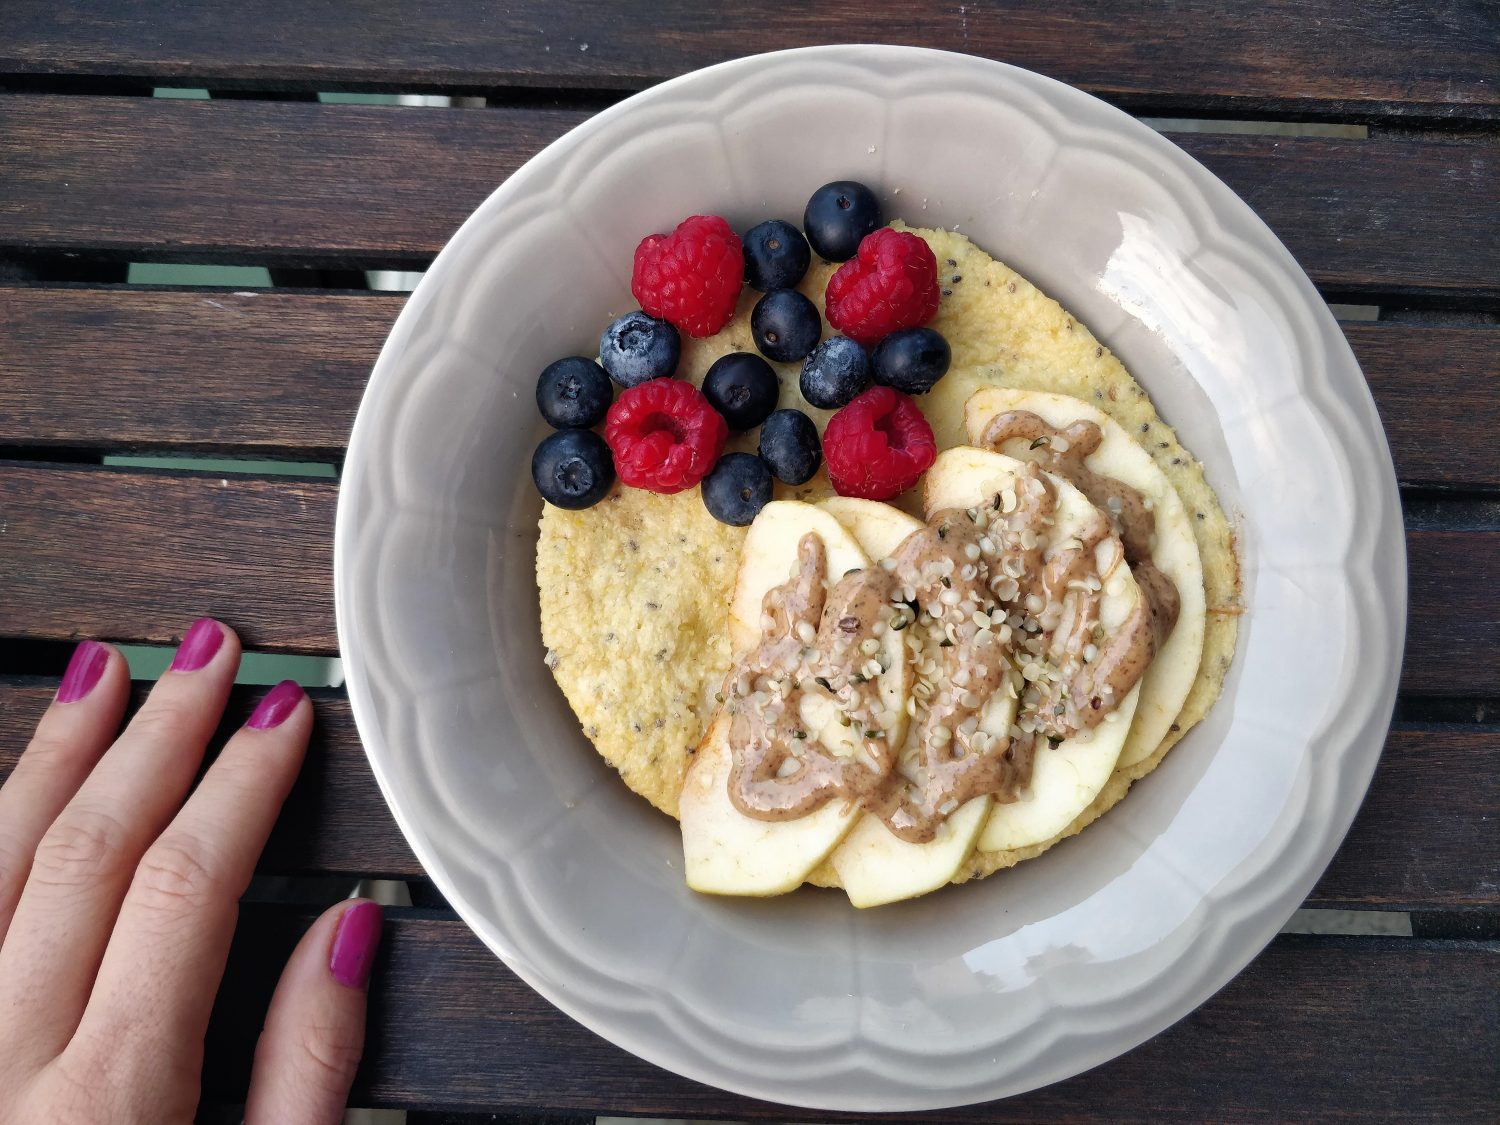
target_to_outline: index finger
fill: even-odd
[[[300,769],[313,719],[311,704],[300,687],[288,680],[269,691],[245,726],[230,740],[181,811],[143,857],[121,909],[84,1016],[64,1056],[71,1062],[105,1055],[112,1066],[148,1075],[201,1066],[202,1041],[233,933],[239,903],[281,807]]]

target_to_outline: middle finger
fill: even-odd
[[[206,744],[219,722],[240,654],[235,634],[214,620],[202,618],[188,630],[173,662],[132,721],[43,837],[0,954],[0,1010],[18,1037],[9,1049],[35,1064],[60,1054],[80,1019],[121,902],[141,856],[180,805],[203,758]]]

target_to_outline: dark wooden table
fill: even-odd
[[[304,2],[208,5],[198,0],[0,0],[0,777],[54,688],[72,638],[170,644],[193,615],[212,612],[239,629],[249,651],[322,655],[336,652],[330,573],[334,480],[104,466],[105,455],[133,452],[339,462],[362,384],[402,298],[366,290],[361,269],[420,268],[478,202],[533,152],[602,106],[669,76],[744,53],[829,41],[900,41],[997,57],[1066,80],[1138,114],[1223,119],[1222,129],[1173,135],[1265,216],[1330,301],[1378,307],[1378,318],[1345,324],[1387,426],[1406,505],[1412,605],[1398,713],[1362,814],[1308,906],[1410,913],[1412,936],[1283,936],[1219,996],[1157,1039],[1093,1072],[1013,1101],[929,1115],[943,1121],[1495,1120],[1500,1114],[1500,554],[1500,9],[1492,0],[1376,1],[1344,6],[1284,0],[1242,6],[1025,0],[918,7],[879,0],[788,6],[750,0],[719,10],[679,0],[657,6],[529,0],[507,4]],[[729,1096],[641,1063],[561,1016],[490,956],[431,890],[374,788],[342,694],[321,692],[315,752],[261,866],[267,874],[407,879],[423,907],[394,911],[375,981],[369,1049],[353,1104],[415,1109],[412,1121],[469,1120],[463,1113],[842,1119]],[[231,1106],[243,1092],[249,1047],[277,967],[311,908],[248,903],[211,1040],[204,1103]],[[251,293],[125,284],[127,261],[268,265],[276,287]],[[458,93],[487,99],[471,109],[313,104],[316,91]],[[1265,121],[1366,125],[1365,135],[1270,136]],[[150,98],[156,86],[208,88],[213,101]]]

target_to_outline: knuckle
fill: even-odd
[[[124,853],[129,834],[121,821],[112,814],[99,809],[78,808],[65,811],[46,832],[38,846],[32,864],[32,878],[53,885],[74,886],[92,883],[116,864]]]
[[[137,869],[132,889],[133,896],[147,907],[175,913],[192,911],[217,897],[222,884],[211,858],[197,842],[164,835],[146,853]]]
[[[46,1120],[53,1125],[84,1125],[110,1119],[110,1107],[98,1082],[89,1080],[68,1063],[65,1055],[54,1062],[28,1092],[30,1101],[43,1103],[41,1106],[26,1106],[28,1110],[45,1108],[46,1118],[18,1117],[16,1121]]]
[[[180,737],[183,731],[195,729],[200,723],[199,711],[193,700],[161,696],[158,692],[148,699],[131,721],[127,736],[151,742]]]
[[[47,774],[61,769],[68,760],[77,754],[74,740],[61,738],[40,730],[30,740],[17,768]]]
[[[299,1055],[305,1071],[315,1080],[330,1088],[338,1089],[351,1081],[363,1053],[363,1039],[343,1026],[335,1024],[315,1023],[303,1027],[298,1040]]]
[[[238,802],[253,800],[265,791],[267,773],[265,756],[243,753],[244,747],[237,748],[230,746],[218,755],[211,768],[215,789],[221,794],[232,797]]]

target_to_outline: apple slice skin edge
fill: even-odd
[[[970,439],[977,442],[995,416],[1006,411],[1031,411],[1058,429],[1079,420],[1094,422],[1104,434],[1100,447],[1086,462],[1097,472],[1119,479],[1152,499],[1159,540],[1151,558],[1177,588],[1180,603],[1177,624],[1142,679],[1139,707],[1118,764],[1132,767],[1152,755],[1168,733],[1198,677],[1206,632],[1206,595],[1202,561],[1184,504],[1175,487],[1145,449],[1113,418],[1083,400],[1060,394],[992,386],[975,392],[965,404],[965,422]]]
[[[794,890],[833,851],[857,821],[855,805],[833,800],[808,815],[781,822],[749,817],[734,806],[727,789],[733,755],[729,743],[729,716],[720,706],[688,769],[679,806],[688,886],[703,893],[765,897]],[[769,503],[747,536],[730,621],[736,632],[736,653],[742,653],[760,638],[760,607],[766,591],[787,581],[795,568],[799,544],[805,534],[814,533],[824,542],[830,574],[871,564],[852,536],[832,517],[811,505],[792,500]]]
[[[985,852],[1012,850],[1042,843],[1056,836],[1093,802],[1113,773],[1128,734],[1139,693],[1138,685],[1122,704],[1120,719],[1096,729],[1088,740],[1072,739],[1058,747],[1038,749],[1032,784],[1013,802],[996,802],[978,841],[978,850]],[[923,492],[928,515],[942,508],[971,507],[986,502],[994,491],[1010,484],[1024,463],[1006,455],[970,447],[959,447],[943,452],[928,473]],[[1058,494],[1057,517],[1061,525],[1081,518],[1094,507],[1074,486],[1058,477],[1051,477]],[[1139,591],[1126,570],[1123,597],[1139,598]],[[1073,768],[1074,758],[1088,766],[1085,774]]]

